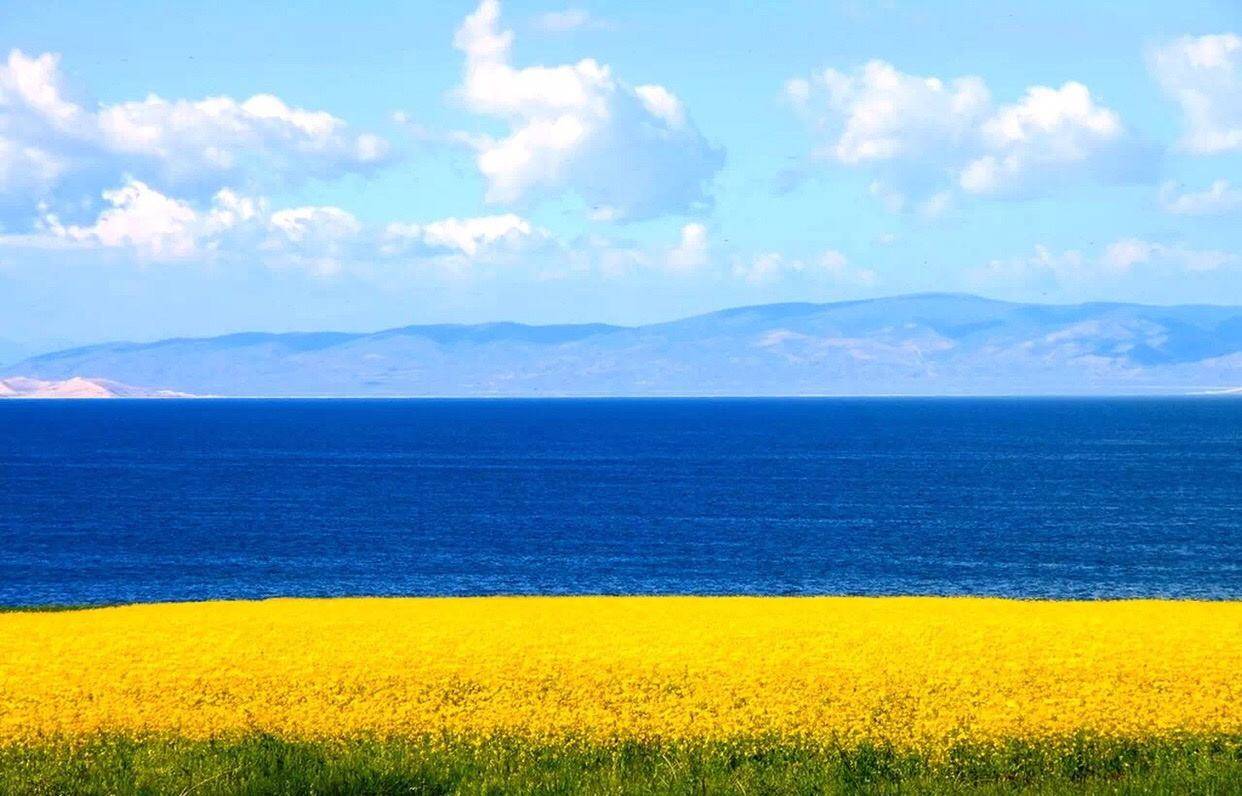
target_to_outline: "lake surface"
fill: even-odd
[[[819,399],[795,400],[267,401],[7,401],[0,409],[0,604],[99,603],[283,595],[569,593],[968,594],[1050,597],[1152,596],[1242,598],[1242,399],[1115,400]]]

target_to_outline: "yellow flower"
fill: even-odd
[[[574,739],[595,742],[629,739],[720,740],[777,737],[794,741],[852,743],[868,741],[933,752],[959,742],[1051,739],[1082,731],[1120,738],[1242,732],[1242,603],[1150,601],[1096,602],[1028,602],[972,598],[530,598],[285,600],[132,606],[72,612],[0,614],[0,743],[99,733],[173,733],[200,739],[258,730],[300,739],[377,735],[485,737],[499,732],[539,740]]]

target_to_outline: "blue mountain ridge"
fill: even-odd
[[[980,394],[1165,394],[1231,390],[1242,386],[1242,308],[1210,305],[1156,306],[1119,303],[1052,305],[1014,303],[956,294],[924,294],[832,303],[786,303],[728,309],[669,322],[630,327],[599,324],[533,326],[519,323],[413,325],[371,333],[241,333],[209,338],[178,338],[146,343],[106,343],[36,356],[0,370],[5,375],[45,379],[100,378],[151,389],[220,396],[532,396]]]

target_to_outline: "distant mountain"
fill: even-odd
[[[1100,303],[1066,306],[1010,303],[963,295],[932,294],[824,304],[796,303],[736,308],[671,322],[635,327],[588,325],[531,326],[513,323],[413,326],[368,334],[322,333],[245,333],[213,338],[103,344],[32,357],[0,371],[38,379],[101,378],[158,389],[223,396],[389,396],[979,394],[1135,394],[1222,391],[1242,387],[1242,308],[1204,305],[1171,307]]]
[[[192,397],[186,394],[163,390],[149,390],[102,379],[90,379],[75,377],[60,381],[51,381],[21,377],[12,377],[0,380],[0,398],[111,398]]]
[[[5,366],[33,356],[52,351],[66,348],[74,343],[67,340],[45,340],[34,342],[21,342],[5,339],[0,339],[0,372],[6,372]]]

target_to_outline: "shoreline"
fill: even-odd
[[[477,601],[536,600],[559,601],[586,600],[700,600],[709,601],[732,600],[846,600],[869,601],[911,600],[942,601],[989,601],[1020,604],[1066,604],[1091,605],[1131,603],[1221,605],[1226,604],[1242,604],[1242,594],[1215,598],[1150,595],[1115,597],[1069,597],[1023,596],[999,594],[886,593],[868,594],[841,593],[773,594],[751,593],[595,593],[589,592],[556,594],[515,592],[511,593],[444,594],[347,594],[323,596],[276,595],[257,597],[217,597],[146,601],[83,603],[38,603],[0,604],[0,614],[43,613],[71,613],[123,608],[279,603],[361,601]]]

